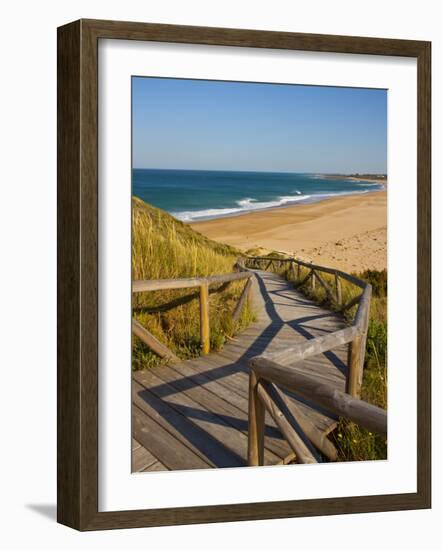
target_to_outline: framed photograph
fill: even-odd
[[[427,508],[431,507],[430,398],[430,320],[431,46],[430,42],[92,20],[80,20],[58,28],[58,522],[80,530],[91,530]]]

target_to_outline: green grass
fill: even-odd
[[[361,399],[379,407],[387,409],[387,271],[368,270],[361,273],[352,274],[372,285],[372,293],[365,359],[363,380],[361,390]],[[337,448],[340,461],[371,460],[387,459],[387,442],[381,437],[351,422],[341,419],[336,430],[330,436]],[[303,294],[330,309],[337,309],[335,304],[329,302],[325,291],[317,280],[315,290],[310,289],[310,280],[304,285],[298,288]],[[299,275],[283,264],[270,268],[290,281],[299,282],[308,274],[309,269],[301,267]],[[360,289],[347,281],[341,280],[343,304],[360,293]],[[322,277],[333,290],[335,282],[334,275],[321,273]],[[357,307],[353,307],[346,314],[348,322],[352,321]],[[274,253],[267,256],[277,258],[281,254]]]
[[[357,274],[358,277],[370,283],[373,291],[371,303],[364,368],[363,382],[361,389],[361,399],[382,408],[387,410],[387,271],[367,271]],[[340,460],[344,461],[365,460],[378,460],[387,458],[387,442],[384,438],[365,429],[349,421],[341,420],[334,435],[339,453]]]
[[[214,242],[195,231],[189,226],[177,220],[165,212],[145,203],[137,198],[133,198],[132,239],[132,279],[169,279],[204,276],[229,273],[233,271],[239,252],[232,247]],[[133,294],[133,315],[141,323],[157,338],[181,358],[186,359],[200,356],[199,311],[198,289],[168,290]],[[231,315],[246,281],[237,281],[229,284],[210,287],[210,333],[211,349],[220,349],[226,340],[253,321],[253,312],[247,303],[237,324],[232,323]],[[161,364],[162,360],[149,350],[139,339],[134,336],[132,348],[132,368],[137,370]]]

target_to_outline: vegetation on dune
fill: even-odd
[[[369,270],[355,275],[372,285],[372,296],[365,357],[363,380],[361,391],[361,399],[387,410],[387,271]],[[365,429],[351,422],[341,420],[334,438],[338,439],[338,446],[341,461],[387,459],[387,443],[384,438]]]
[[[365,357],[363,381],[361,391],[361,399],[379,407],[387,409],[387,271],[367,270],[361,273],[352,274],[372,285],[372,295]],[[338,450],[339,460],[345,461],[387,459],[387,444],[383,438],[347,420],[341,419],[337,428],[331,436]],[[328,308],[335,309],[335,305],[330,303],[323,287],[317,283],[314,291],[310,287],[310,282],[297,288],[307,296]],[[301,280],[308,274],[309,269],[301,267],[299,277],[282,262],[280,267],[272,269],[293,282]],[[360,293],[360,289],[347,281],[341,280],[343,302],[345,303]],[[321,276],[333,289],[334,285],[334,276],[321,272]],[[350,323],[356,311],[356,306],[345,313]],[[285,257],[279,253],[270,253],[267,257],[276,259]]]
[[[132,207],[132,280],[153,279],[172,279],[229,273],[233,271],[239,252],[230,246],[217,243],[205,237],[165,212],[145,203],[137,198],[133,198]],[[183,360],[200,355],[199,308],[199,292],[197,288],[138,293],[133,295],[133,316],[159,340]],[[252,321],[253,314],[249,305],[245,307],[237,324],[232,323],[231,315],[246,281],[239,281],[210,287],[210,331],[211,349],[219,349],[229,337]],[[136,370],[161,364],[161,359],[151,352],[147,346],[134,336],[132,348],[132,367]]]

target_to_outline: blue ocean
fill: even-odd
[[[132,191],[134,195],[149,203],[166,211],[184,222],[200,221],[214,218],[244,214],[248,212],[319,201],[341,195],[360,194],[385,189],[382,184],[344,179],[331,179],[319,174],[265,172],[182,170],[132,169]]]

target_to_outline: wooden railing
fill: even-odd
[[[335,414],[353,421],[377,433],[386,435],[387,425],[387,415],[385,411],[358,399],[361,387],[372,289],[370,284],[339,270],[317,265],[295,258],[246,257],[243,264],[251,268],[269,269],[272,265],[277,269],[286,264],[293,273],[295,286],[300,287],[310,281],[311,290],[315,289],[316,281],[323,287],[328,298],[341,312],[357,306],[353,321],[350,326],[274,352],[265,353],[250,360],[249,409],[249,465],[263,465],[264,433],[264,418],[266,410],[272,417],[292,449],[299,462],[317,462],[320,458],[317,449],[330,459],[336,459],[336,452],[333,446],[293,404],[288,402],[280,388],[290,391]],[[289,361],[291,365],[334,349],[348,343],[348,370],[345,394],[329,386],[280,363]],[[362,290],[357,295],[342,304],[342,278]],[[333,276],[333,289],[323,276],[322,272]],[[301,268],[306,268],[308,273],[301,274]]]
[[[201,348],[203,354],[208,354],[210,350],[209,287],[213,285],[227,283],[234,281],[248,279],[232,314],[232,318],[234,322],[238,321],[245,304],[251,288],[253,273],[247,269],[239,262],[237,265],[238,272],[221,275],[202,277],[171,279],[147,280],[138,280],[133,282],[132,287],[132,293],[138,293],[152,291],[192,288],[196,287],[200,289],[199,297],[200,303],[200,330]],[[179,360],[174,353],[157,339],[143,326],[136,319],[132,319],[132,331],[139,338],[155,353],[170,362],[178,362]]]
[[[263,465],[264,447],[264,417],[266,409],[271,416],[292,449],[299,463],[311,463],[320,462],[321,458],[316,449],[332,460],[336,458],[336,451],[330,441],[320,433],[310,420],[293,412],[293,404],[289,404],[286,397],[278,388],[283,388],[314,403],[322,408],[354,422],[374,432],[386,437],[387,433],[387,415],[386,411],[337,390],[329,385],[321,383],[315,378],[301,373],[272,361],[258,357],[250,361],[248,456],[248,464],[252,466]]]
[[[318,265],[294,258],[245,257],[242,264],[255,269],[261,266],[265,269],[273,266],[277,269],[286,264],[293,274],[295,287],[300,287],[310,282],[310,288],[315,291],[316,281],[323,287],[329,300],[339,311],[343,312],[357,305],[356,312],[351,326],[327,335],[309,340],[297,346],[289,347],[282,351],[260,356],[274,361],[279,359],[297,357],[301,360],[308,355],[316,355],[330,350],[344,344],[349,344],[348,363],[347,392],[354,397],[358,397],[362,383],[363,368],[369,317],[369,313],[372,289],[370,284],[340,270]],[[342,297],[342,288],[341,279],[362,290],[356,295],[343,304]],[[333,276],[334,288],[320,274],[325,273]],[[301,275],[301,268],[306,268],[308,272]]]
[[[249,430],[248,459],[249,465],[263,465],[264,447],[264,419],[266,409],[272,417],[295,454],[298,462],[316,462],[322,460],[318,450],[330,460],[336,460],[337,454],[336,449],[327,437],[303,414],[292,400],[288,401],[282,390],[287,390],[316,404],[326,410],[355,422],[375,432],[387,436],[387,415],[385,411],[358,399],[362,382],[371,295],[371,285],[347,273],[294,258],[243,257],[238,260],[236,267],[238,271],[230,274],[178,279],[145,280],[133,281],[132,293],[172,289],[199,288],[200,312],[200,331],[202,354],[210,352],[209,287],[233,281],[248,279],[232,314],[233,320],[238,320],[244,307],[252,285],[253,269],[281,268],[285,264],[292,273],[295,286],[300,287],[308,283],[313,291],[318,283],[324,290],[328,299],[341,312],[357,307],[352,323],[347,327],[277,351],[265,353],[250,360],[249,399]],[[335,389],[287,366],[287,360],[292,365],[343,345],[348,345],[348,370],[345,393]],[[180,360],[137,321],[133,319],[133,332],[157,354],[171,362]],[[359,289],[358,294],[343,303],[342,279]],[[324,273],[333,276],[333,284],[326,280]]]

